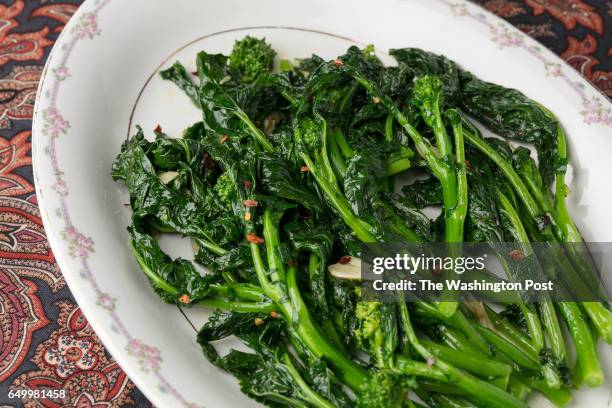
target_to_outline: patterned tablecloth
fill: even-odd
[[[0,406],[56,406],[43,401],[9,399],[8,387],[66,389],[69,401],[64,407],[117,407],[126,405],[147,406],[151,405],[106,351],[80,310],[64,281],[46,240],[34,192],[30,153],[31,143],[31,119],[37,86],[46,59],[59,33],[82,0],[0,0],[0,329]],[[551,49],[612,98],[612,1],[600,0],[474,0],[479,4],[509,21]]]

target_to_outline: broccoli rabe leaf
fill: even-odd
[[[218,247],[235,240],[241,233],[240,227],[233,215],[225,210],[211,190],[205,190],[198,184],[191,183],[189,191],[177,190],[165,185],[159,178],[155,168],[145,152],[152,144],[145,140],[141,128],[136,135],[126,141],[122,147],[122,151],[113,164],[113,178],[123,180],[130,194],[130,203],[134,213],[133,218],[142,222],[153,217],[156,225],[161,226],[165,230],[178,232],[185,235],[194,236],[207,243],[212,247]],[[179,162],[176,167],[178,171],[183,162]]]
[[[210,284],[220,279],[217,275],[207,275],[203,276],[196,270],[191,262],[180,258],[173,260],[161,250],[156,240],[150,235],[139,230],[137,224],[128,227],[133,254],[156,292],[163,300],[170,303],[187,304],[202,300],[208,295]]]
[[[556,131],[557,125],[539,105],[517,90],[486,82],[479,79],[469,72],[461,71],[461,109],[497,134],[524,142],[532,143],[538,151],[539,168],[544,184],[549,185],[553,178],[556,169],[559,163],[557,148]]]
[[[258,314],[239,314],[216,311],[198,334],[198,341],[202,346],[206,356],[214,363],[233,374],[239,381],[243,392],[255,399],[271,407],[295,406],[338,407],[350,407],[350,400],[338,385],[324,362],[318,359],[309,363],[308,367],[289,352],[281,332],[285,321]],[[234,334],[250,348],[252,352],[232,350],[224,357],[218,354],[211,342],[223,339]]]
[[[292,168],[290,163],[275,155],[263,154],[260,157],[260,173],[262,190],[268,194],[283,198],[300,204],[315,213],[322,213],[324,210],[324,204],[311,185],[299,176],[299,169]]]
[[[196,106],[199,107],[200,105],[198,93],[198,86],[195,84],[191,75],[181,63],[177,61],[170,67],[160,72],[160,76],[165,80],[169,80],[176,84],[179,88],[185,92]]]

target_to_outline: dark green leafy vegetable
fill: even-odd
[[[363,408],[480,407],[525,408],[529,394],[538,391],[560,408],[571,401],[570,386],[602,384],[603,374],[597,354],[597,335],[612,343],[612,311],[602,302],[525,303],[517,293],[499,314],[483,302],[460,303],[450,292],[444,302],[372,302],[362,296],[358,282],[336,279],[327,267],[356,263],[364,243],[445,241],[461,246],[463,242],[488,243],[496,252],[510,282],[527,267],[557,274],[573,289],[597,291],[582,279],[594,271],[581,246],[582,239],[564,203],[570,189],[564,184],[568,160],[565,131],[551,112],[518,91],[482,81],[445,57],[414,48],[390,50],[399,64],[385,68],[370,45],[363,50],[353,47],[331,62],[314,55],[295,62],[282,60],[280,73],[271,71],[276,53],[263,39],[248,37],[236,42],[230,56],[200,52],[196,58],[197,78],[177,62],[160,74],[180,88],[202,112],[201,121],[186,129],[182,137],[172,138],[157,127],[150,142],[141,128],[125,142],[112,166],[112,179],[123,181],[131,198],[132,222],[127,231],[134,256],[154,290],[164,301],[181,305],[200,305],[216,309],[196,337],[207,359],[237,378],[244,394],[270,407],[359,407]],[[162,251],[156,239],[159,233],[177,233],[192,239],[196,261],[173,259]],[[250,349],[220,355],[215,343],[234,336]],[[534,149],[511,146],[505,139],[482,137],[472,118],[502,137],[530,144]],[[529,243],[543,242],[555,262],[539,261]],[[502,251],[505,243],[521,244],[523,263]],[[569,369],[569,346],[576,350],[576,367]],[[426,216],[433,207],[443,210],[438,218]],[[573,342],[563,337],[563,322]],[[415,394],[424,405],[412,400]]]

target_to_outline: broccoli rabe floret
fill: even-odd
[[[259,39],[251,36],[247,36],[241,40],[236,41],[229,57],[229,65],[241,73],[243,82],[253,82],[261,75],[271,70],[276,53],[269,44],[265,42],[265,39]]]
[[[321,135],[322,129],[318,126],[316,122],[310,118],[305,118],[301,124],[303,141],[309,150],[313,151],[321,147]]]
[[[359,301],[356,306],[355,315],[358,320],[358,326],[355,330],[354,334],[357,340],[359,348],[365,351],[375,359],[376,366],[380,368],[391,366],[395,350],[398,345],[397,323],[394,312],[393,307],[381,302]]]
[[[414,379],[409,377],[401,376],[388,370],[384,370],[373,373],[367,382],[364,383],[359,392],[356,404],[357,408],[398,408],[406,406],[407,398],[407,392],[410,387],[415,385]]]
[[[423,118],[428,125],[433,127],[435,110],[434,106],[435,102],[442,106],[442,81],[436,76],[428,76],[423,76],[415,80],[412,95],[414,106],[420,106],[420,110]]]
[[[219,200],[222,204],[228,207],[231,207],[232,203],[236,196],[236,191],[235,186],[231,179],[227,173],[223,173],[223,174],[219,176],[215,185],[213,189]]]

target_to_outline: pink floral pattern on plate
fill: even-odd
[[[69,252],[70,256],[75,257],[86,259],[94,251],[93,246],[93,241],[92,239],[77,231],[74,226],[69,226],[62,232],[62,236],[68,243]]]
[[[160,352],[157,348],[149,346],[141,342],[140,340],[132,339],[128,344],[126,348],[129,354],[136,357],[142,370],[146,372],[152,371],[157,372],[159,369],[159,365],[162,360],[161,357]]]

